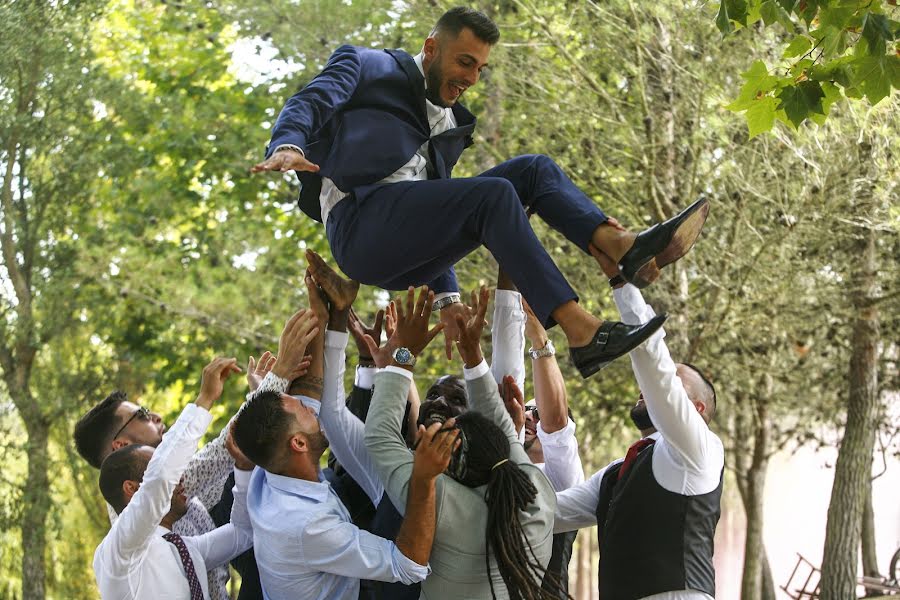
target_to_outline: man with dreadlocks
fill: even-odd
[[[449,468],[436,481],[437,506],[435,539],[430,560],[433,572],[422,584],[424,595],[431,600],[466,598],[529,599],[559,597],[541,590],[541,580],[551,553],[555,492],[544,474],[532,464],[517,437],[481,351],[480,342],[489,295],[483,288],[474,305],[456,320],[461,334],[456,346],[465,363],[464,375],[469,401],[469,411],[446,423],[446,431],[458,429],[461,445],[452,456]],[[376,361],[391,356],[391,364],[376,376],[375,392],[366,425],[365,443],[394,506],[405,507],[413,456],[399,435],[405,401],[416,357],[430,340],[428,326],[433,296],[424,287],[416,300],[414,290],[410,287],[405,303],[397,302],[398,321],[393,336],[380,348],[372,338],[366,339]]]

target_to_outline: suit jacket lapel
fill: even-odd
[[[384,50],[395,59],[407,75],[410,87],[410,91],[415,99],[415,105],[418,112],[418,116],[425,131],[430,131],[425,105],[425,84],[424,79],[413,57],[404,51],[397,49]]]

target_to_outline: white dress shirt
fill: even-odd
[[[234,461],[224,444],[227,433],[226,426],[216,438],[205,445],[192,456],[184,472],[181,481],[189,503],[187,513],[173,525],[172,531],[182,536],[197,536],[216,530],[216,525],[208,511],[220,501],[225,483],[234,466]],[[206,575],[198,575],[207,579],[211,600],[230,600],[230,595],[227,588],[229,577],[228,565],[224,565],[217,568],[209,570]],[[117,515],[112,507],[107,503],[107,511],[111,525],[117,519]]]
[[[633,369],[649,413],[657,432],[651,435],[656,441],[652,457],[652,472],[658,483],[668,491],[684,495],[703,495],[718,488],[724,464],[724,450],[721,440],[709,428],[690,400],[676,371],[676,367],[664,342],[665,332],[661,328],[643,344],[630,353]],[[596,473],[584,483],[557,494],[557,508],[554,532],[564,532],[595,525],[601,480],[608,468],[623,460],[619,459]],[[624,322],[630,324],[646,322],[655,315],[636,287],[628,284],[614,291],[614,298]],[[693,590],[668,592],[647,597],[656,600],[705,600],[710,598],[707,594]]]
[[[403,181],[428,180],[427,167],[429,163],[429,144],[427,140],[410,159],[407,163],[395,172],[383,179],[379,183],[393,183]],[[441,107],[426,99],[426,112],[431,131],[430,138],[456,127],[456,122],[451,108]],[[331,179],[323,177],[320,195],[320,205],[323,225],[327,223],[328,216],[332,208],[347,196],[347,192],[339,190]],[[413,58],[424,78],[423,56],[421,52]],[[427,90],[427,80],[425,86]]]
[[[160,526],[160,522],[170,509],[172,495],[200,439],[213,419],[209,412],[193,403],[187,405],[181,415],[155,450],[144,474],[142,483],[95,552],[93,566],[102,598],[106,600],[155,599],[190,600],[190,591],[182,562],[175,546],[161,537],[170,531]],[[245,500],[249,473],[235,470],[234,504],[232,510],[232,522],[202,535],[182,537],[191,556],[205,599],[210,597],[205,572],[220,566],[250,547],[252,538]]]
[[[492,327],[492,343],[491,372],[498,385],[502,383],[503,376],[509,375],[514,378],[520,390],[524,392],[525,376],[525,348],[524,333],[527,316],[522,305],[521,295],[518,291],[497,289],[495,293],[495,304]],[[584,481],[584,473],[577,441],[575,436],[576,426],[570,418],[565,428],[552,433],[546,433],[539,423],[537,429],[537,435],[542,445],[545,463],[535,463],[546,475],[557,492],[567,489]],[[520,441],[524,444],[524,428],[518,432]]]

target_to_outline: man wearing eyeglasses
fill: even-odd
[[[122,391],[115,391],[91,409],[77,422],[73,434],[77,451],[92,466],[99,469],[104,459],[116,450],[132,445],[158,447],[167,428],[159,414],[128,400],[127,394]],[[218,436],[193,455],[183,474],[182,483],[188,502],[187,513],[174,524],[172,531],[182,536],[197,536],[213,531],[217,526],[207,507],[212,510],[223,498],[223,490],[228,497],[232,486],[226,485],[235,463],[226,447],[227,427]],[[211,600],[228,600],[230,596],[227,589],[228,569],[226,565],[207,572],[208,589]],[[258,575],[254,578],[252,570],[243,569],[240,600],[259,598],[251,582],[255,579],[258,589]],[[118,515],[111,506],[107,505],[111,523]]]

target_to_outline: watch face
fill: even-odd
[[[406,364],[410,362],[412,358],[411,352],[406,348],[398,348],[395,353],[394,357],[397,362],[401,364]]]

